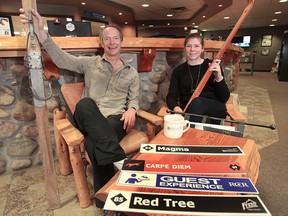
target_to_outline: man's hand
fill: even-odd
[[[37,11],[33,11],[32,9],[32,13],[34,17],[36,17],[38,24],[39,34],[38,36],[40,43],[44,42],[47,38],[48,36],[45,30],[44,29],[44,23],[43,19]],[[19,9],[21,21],[24,24],[28,24],[28,17],[25,13],[25,10],[22,8]]]
[[[119,120],[124,121],[123,128],[124,129],[128,132],[129,131],[133,128],[135,123],[136,117],[136,110],[132,108],[129,108],[124,114],[123,112],[122,118]]]

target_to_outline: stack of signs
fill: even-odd
[[[116,211],[167,214],[196,215],[271,215],[270,213],[258,196],[258,192],[250,179],[244,177],[245,173],[242,167],[238,163],[220,162],[182,162],[131,160],[127,160],[124,164],[116,184],[132,187],[150,188],[155,191],[160,188],[162,191],[179,190],[179,193],[172,194],[166,193],[147,193],[111,190],[105,203],[104,209]],[[231,146],[178,146],[151,144],[142,144],[140,152],[151,153],[155,154],[164,152],[170,154],[177,152],[177,154],[190,154],[243,155],[242,151],[239,147]],[[187,194],[194,191],[205,192],[209,193],[209,195]],[[210,195],[213,192],[217,193],[234,194],[232,195]],[[233,175],[235,177],[220,177],[223,176]],[[246,195],[233,195],[235,194],[244,194]]]

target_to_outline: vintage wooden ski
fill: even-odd
[[[221,58],[230,44],[233,38],[244,21],[250,12],[253,6],[254,2],[254,0],[247,0],[247,3],[243,12],[241,16],[229,34],[227,38],[218,52],[215,57],[213,61],[214,61]],[[207,82],[212,73],[212,72],[209,67],[198,85],[188,102],[184,110],[184,113],[193,99],[199,96]]]
[[[35,28],[35,24],[37,27],[37,22],[33,23],[33,16],[31,10],[32,9],[36,10],[36,0],[29,0],[31,1],[22,0],[22,5],[24,9],[28,12],[29,21],[28,25],[27,52],[25,56],[25,63],[29,70],[29,74],[31,85],[31,89],[33,93],[33,98],[36,116],[36,119],[39,136],[39,145],[40,147],[44,170],[46,187],[47,199],[50,209],[56,209],[60,207],[60,199],[59,192],[57,184],[56,174],[53,155],[53,151],[50,134],[50,130],[48,116],[48,112],[46,104],[46,100],[50,98],[45,95],[44,79],[43,72],[43,65],[40,44],[38,40],[37,33],[38,28]],[[52,92],[50,92],[51,97],[52,96]]]

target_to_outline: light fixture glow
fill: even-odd
[[[170,24],[171,23],[167,23],[168,27]]]
[[[86,3],[84,2],[80,3],[83,5],[86,5]]]
[[[228,16],[224,17],[225,20],[230,19],[230,18],[231,17]]]
[[[272,19],[272,22],[276,22],[278,20],[276,19]]]
[[[174,15],[171,14],[167,14],[167,17],[172,17]]]
[[[272,27],[276,25],[275,24],[271,24],[268,26]]]
[[[219,4],[218,7],[223,7],[223,5]]]
[[[273,14],[281,14],[283,12],[280,11],[278,11]]]
[[[288,0],[279,0],[280,3],[287,2],[288,2]]]
[[[205,14],[204,16],[203,14],[202,18],[206,18]]]
[[[142,3],[142,7],[149,7],[149,4],[145,4],[147,3],[143,4]]]
[[[119,12],[119,16],[122,16],[123,15],[122,12]]]

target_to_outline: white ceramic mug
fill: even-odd
[[[177,139],[181,137],[182,137],[183,133],[187,131],[190,127],[190,123],[187,119],[186,121],[183,116],[175,114],[169,114],[165,116],[164,117],[164,135],[169,138],[173,139]]]

